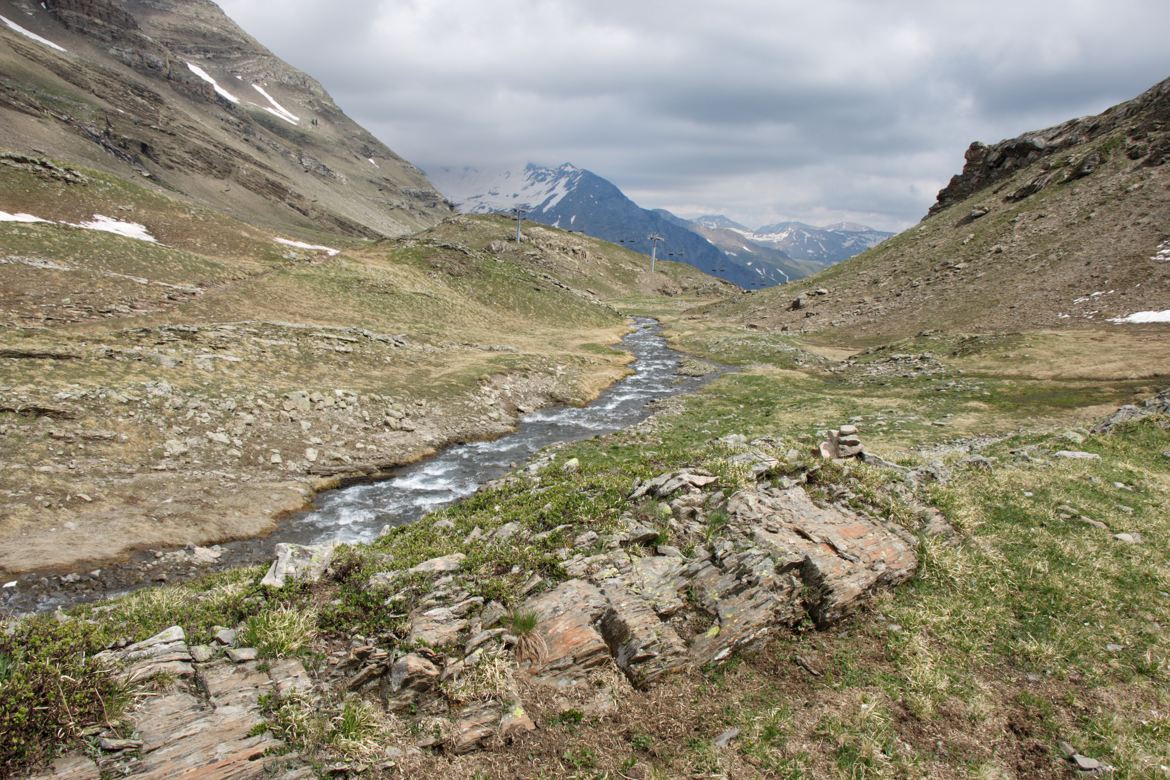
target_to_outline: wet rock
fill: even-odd
[[[318,582],[332,561],[334,550],[334,545],[325,545],[307,546],[288,543],[278,543],[275,550],[276,557],[260,584],[265,587],[282,588],[290,582],[295,581],[306,583],[314,583]]]

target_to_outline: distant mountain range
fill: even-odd
[[[504,212],[523,205],[527,211],[527,219],[619,243],[646,254],[651,252],[650,234],[660,234],[664,239],[658,256],[684,262],[745,288],[767,287],[814,273],[828,265],[863,251],[891,235],[864,226],[843,224],[821,229],[795,222],[769,226],[753,231],[723,216],[708,216],[695,220],[684,219],[664,210],[647,210],[634,203],[616,185],[591,172],[567,163],[553,169],[530,163],[513,169],[489,171],[472,168],[438,168],[426,172],[436,187],[464,213]]]

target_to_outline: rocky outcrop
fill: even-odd
[[[1166,79],[1133,100],[1121,104],[1097,116],[1072,120],[1048,129],[1029,133],[991,145],[975,142],[966,150],[964,168],[940,191],[927,216],[933,215],[1005,179],[1037,161],[1055,156],[1066,149],[1125,130],[1124,152],[1126,156],[1142,165],[1155,166],[1164,164],[1170,157],[1170,79]],[[1074,181],[1089,175],[1104,161],[1103,151],[1095,150],[1075,160],[1066,160],[1035,177],[1027,184],[1006,195],[1006,200],[1017,201],[1030,196],[1052,183]]]
[[[154,780],[178,777],[297,780],[314,776],[312,770],[262,727],[261,697],[267,695],[280,699],[313,692],[309,676],[299,660],[285,659],[262,666],[254,660],[237,663],[217,654],[203,662],[196,662],[182,629],[176,625],[147,640],[101,656],[105,661],[122,667],[128,678],[140,683],[151,681],[161,689],[137,703],[127,714],[120,730],[99,734],[100,751],[95,755],[76,753],[60,758],[43,778],[74,778],[78,780],[114,776],[126,776]]]
[[[1093,429],[1093,433],[1108,433],[1118,426],[1130,422],[1160,415],[1170,415],[1170,388],[1163,391],[1153,398],[1147,399],[1139,404],[1127,404],[1119,408],[1114,414],[1098,423]]]
[[[535,591],[511,612],[468,595],[473,588],[463,572],[464,556],[458,553],[426,561],[410,569],[407,578],[434,577],[433,589],[409,616],[406,650],[380,661],[368,655],[351,691],[378,681],[385,706],[402,717],[439,718],[448,724],[440,741],[427,736],[422,747],[443,747],[455,755],[510,739],[535,726],[527,711],[528,699],[604,715],[622,689],[649,689],[671,677],[719,662],[809,618],[822,628],[846,618],[877,594],[908,579],[917,568],[915,541],[908,533],[841,506],[816,502],[805,488],[787,478],[771,483],[777,461],[765,443],[731,439],[726,444],[740,467],[760,480],[725,496],[715,475],[695,470],[674,471],[636,485],[631,497],[634,502],[658,502],[662,527],[649,527],[628,515],[610,533],[583,532],[561,555],[567,580],[541,593],[542,578],[534,577],[525,589]],[[517,545],[533,539],[523,525],[511,523],[488,536]],[[375,575],[370,585],[392,595],[405,579],[403,574]],[[664,533],[689,552],[660,542]],[[355,669],[344,662],[337,667],[349,676]],[[845,429],[837,445],[848,447]],[[467,544],[481,545],[481,534]]]

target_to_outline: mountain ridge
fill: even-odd
[[[963,170],[952,178],[918,226],[783,291],[766,291],[748,301],[715,305],[741,322],[768,329],[846,334],[850,338],[904,336],[930,329],[1001,332],[1028,329],[1086,327],[1159,327],[1139,324],[1170,310],[1170,200],[1165,197],[1170,177],[1170,79],[1166,79],[1135,98],[1097,115],[1073,120],[992,144],[973,143],[965,153]]]
[[[754,231],[723,215],[708,215],[691,221],[661,209],[644,209],[632,201],[616,185],[590,171],[567,162],[552,168],[531,163],[498,170],[483,170],[473,167],[432,169],[429,174],[450,201],[466,213],[489,213],[527,206],[527,218],[569,230],[579,230],[604,239],[625,244],[647,255],[652,250],[646,236],[656,232],[667,238],[660,252],[679,258],[708,273],[748,288],[761,288],[803,277],[888,238],[891,234],[845,223],[823,229],[791,222],[799,227],[781,236],[770,234],[764,227]]]
[[[744,287],[781,283],[785,277],[767,265],[750,265],[724,253],[716,244],[692,231],[686,221],[668,212],[641,208],[610,181],[586,169],[567,163],[554,168],[528,163],[523,166],[487,171],[474,168],[436,168],[428,172],[435,184],[462,211],[469,213],[506,212],[517,206],[527,206],[526,218],[547,225],[580,232],[620,244],[646,255],[652,254],[651,235],[661,235],[664,239],[658,250],[658,257],[683,261],[709,274]]]

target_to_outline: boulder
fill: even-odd
[[[276,557],[260,584],[265,587],[281,588],[292,581],[311,583],[318,582],[332,561],[334,550],[334,545],[323,545],[309,546],[287,543],[276,544]]]
[[[779,561],[791,562],[795,556],[801,556],[800,572],[807,610],[820,626],[829,625],[850,613],[879,590],[897,585],[912,576],[917,567],[917,557],[912,544],[900,535],[857,514],[834,506],[818,507],[801,487],[793,487],[786,490],[740,491],[729,500],[728,511],[734,526],[751,528],[754,541]]]
[[[388,708],[400,711],[408,709],[417,700],[418,696],[433,689],[438,682],[440,675],[440,670],[429,659],[418,653],[410,653],[399,658],[392,664],[389,676],[383,680],[383,695]]]
[[[685,645],[674,629],[660,620],[648,602],[620,587],[607,588],[605,592],[609,605],[599,622],[601,632],[617,665],[637,688],[645,688],[664,676],[687,668],[690,660]]]
[[[458,571],[466,557],[464,553],[455,553],[432,559],[420,563],[408,570],[410,574],[429,573],[450,573]]]

